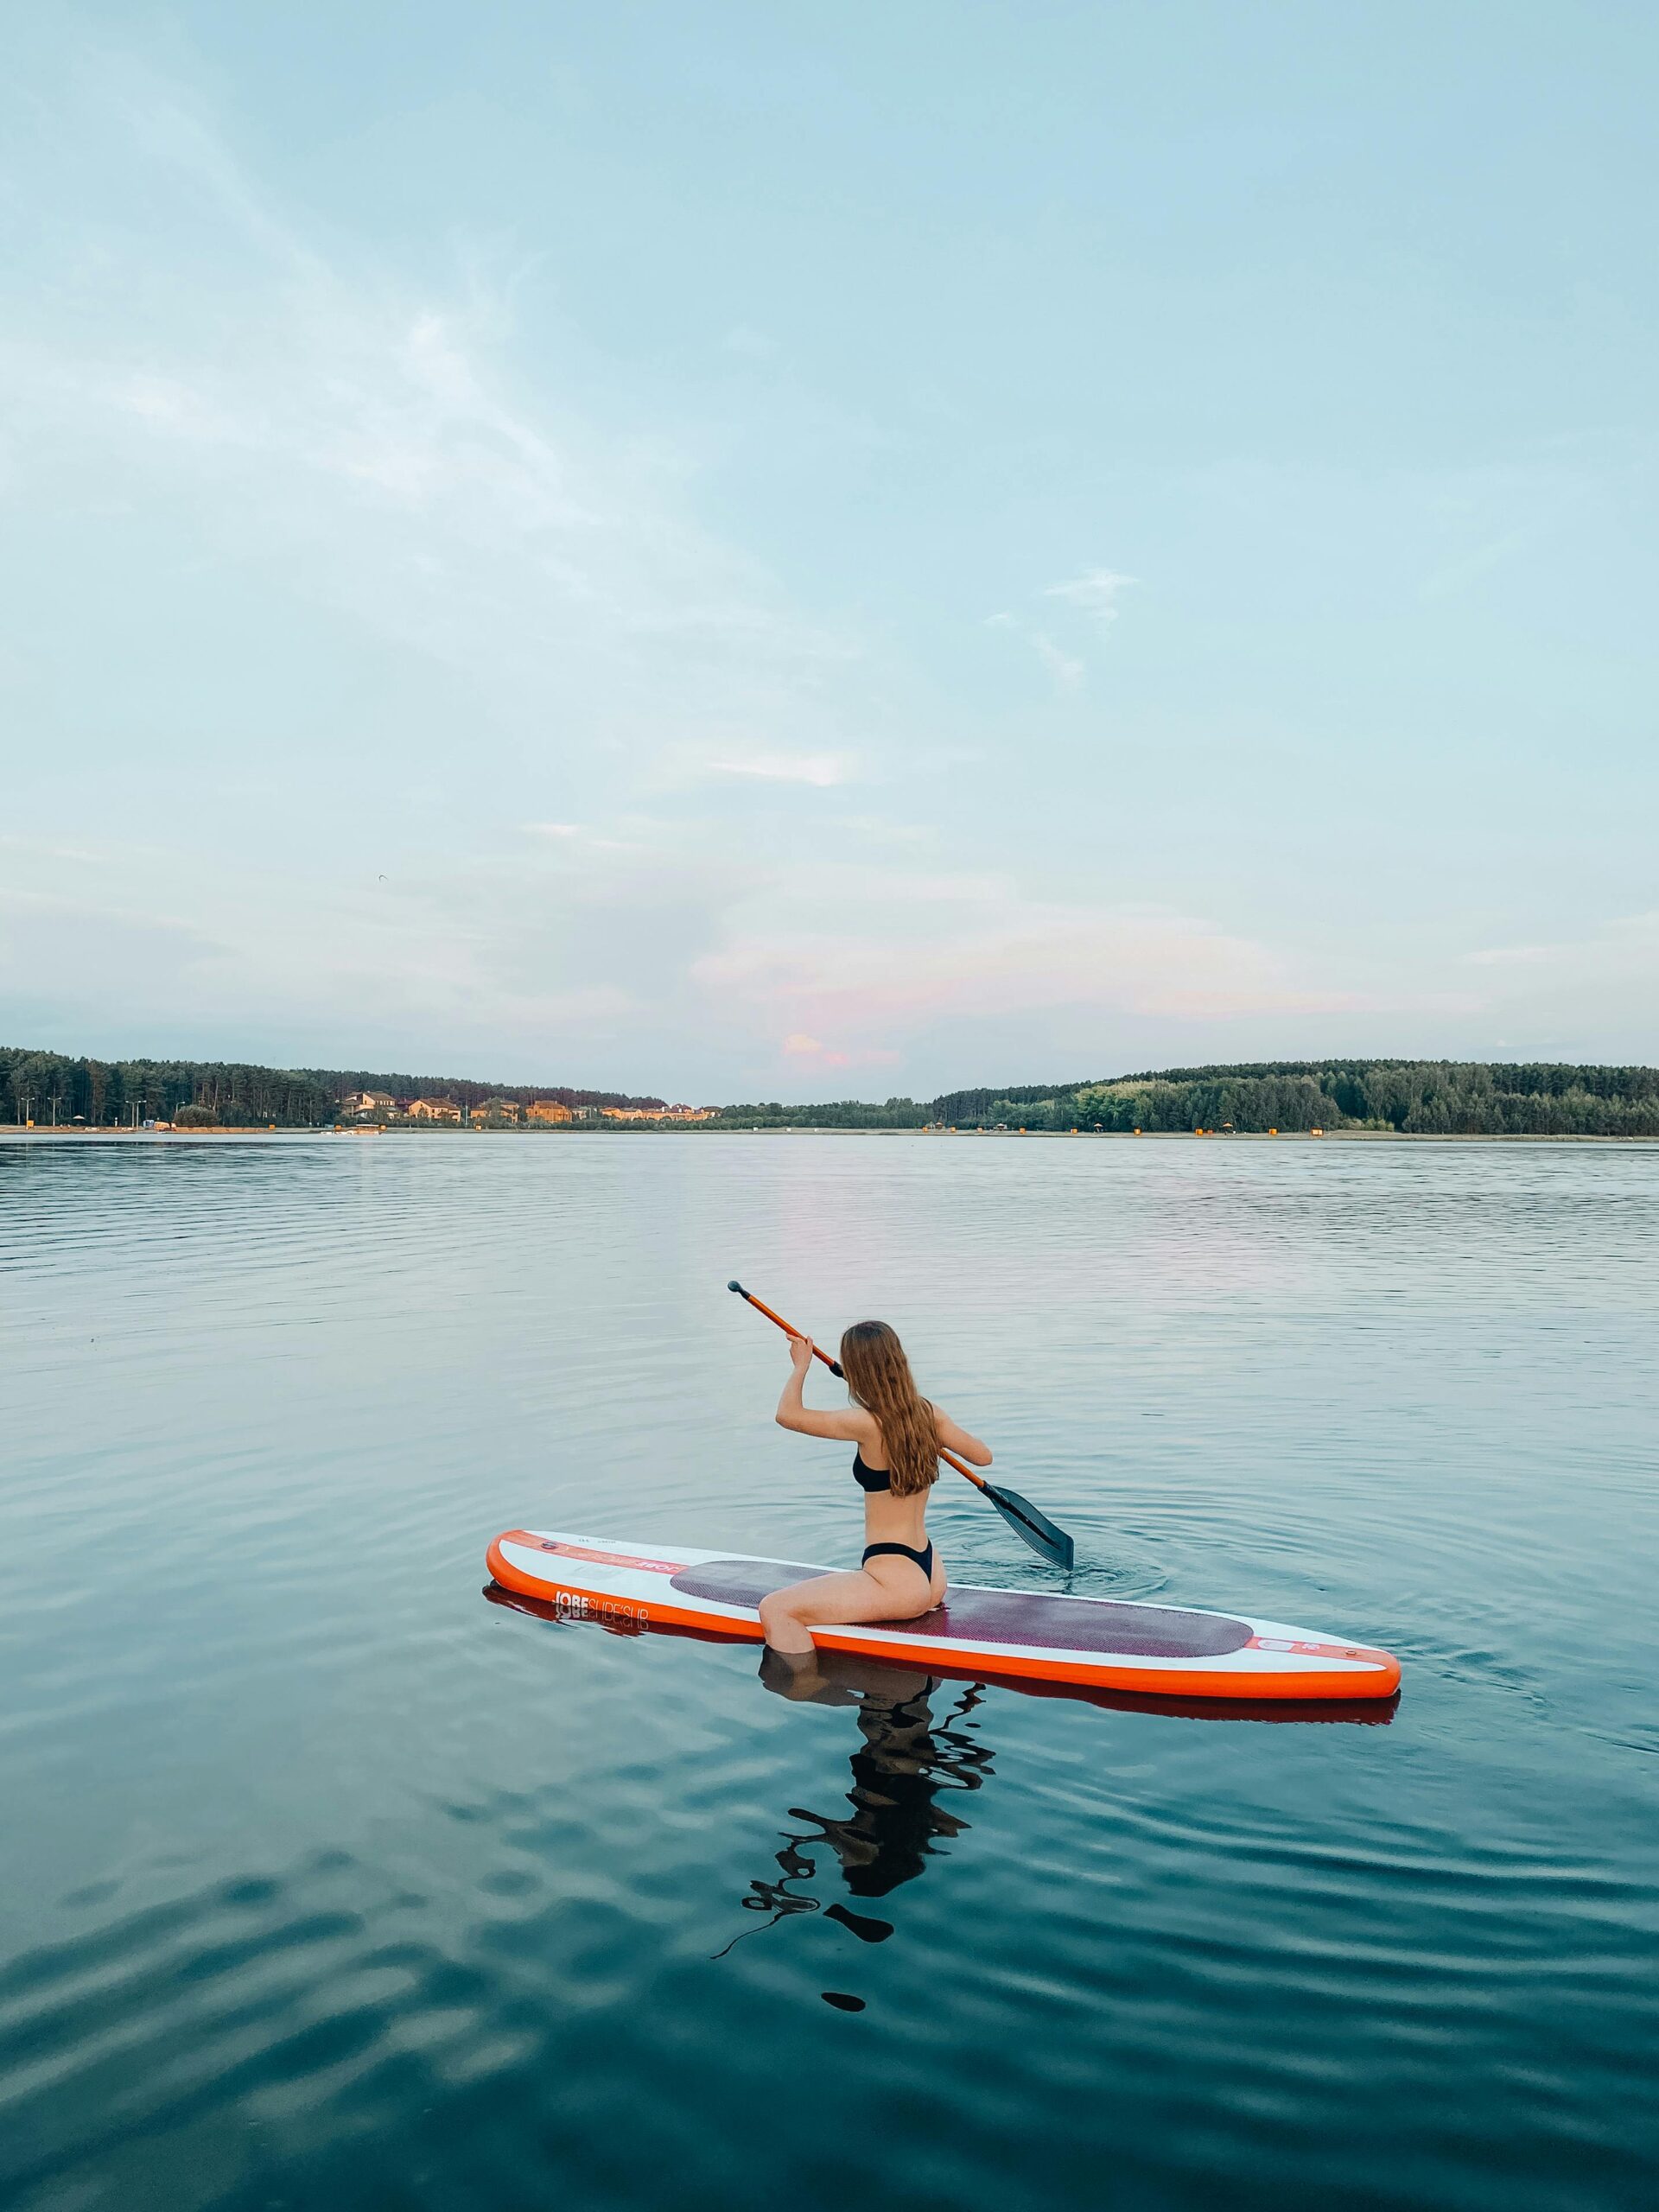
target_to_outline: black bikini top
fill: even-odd
[[[862,1460],[861,1449],[855,1449],[855,1455],[852,1471],[855,1480],[862,1491],[868,1493],[887,1493],[891,1491],[890,1471],[879,1471],[869,1468]]]

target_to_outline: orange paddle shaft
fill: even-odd
[[[792,1338],[804,1334],[768,1306],[734,1280],[728,1287],[744,1298],[747,1302]],[[939,1458],[982,1491],[988,1487],[984,1479],[950,1451],[940,1446]],[[814,1356],[823,1363],[836,1376],[843,1378],[843,1371],[840,1364],[814,1344]]]

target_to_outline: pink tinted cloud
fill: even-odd
[[[896,1052],[882,1048],[867,1047],[848,1050],[834,1049],[807,1033],[795,1032],[784,1038],[780,1049],[784,1055],[804,1065],[828,1070],[860,1066],[871,1066],[896,1064],[900,1056]]]
[[[695,965],[696,981],[728,1001],[789,1022],[789,1056],[817,1065],[851,1065],[852,1053],[832,1060],[819,1037],[891,1033],[925,1020],[962,1015],[994,1016],[1063,1007],[1097,1007],[1103,1012],[1217,1020],[1250,1014],[1354,1011],[1368,1003],[1359,994],[1312,988],[1268,947],[1186,916],[1039,905],[983,886],[970,900],[950,883],[928,913],[913,885],[906,910],[863,912],[878,934],[852,938],[804,931],[735,938]]]

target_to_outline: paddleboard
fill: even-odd
[[[1347,1700],[1390,1698],[1400,1685],[1400,1662],[1387,1652],[1279,1623],[1235,1614],[1039,1591],[952,1584],[943,1605],[910,1620],[814,1626],[810,1633],[819,1647],[955,1675],[1052,1682],[1179,1699]],[[750,1555],[673,1546],[646,1548],[620,1541],[516,1529],[498,1535],[487,1551],[489,1572],[501,1588],[550,1604],[558,1617],[635,1630],[660,1626],[760,1642],[759,1602],[771,1591],[830,1570]]]

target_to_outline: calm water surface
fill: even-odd
[[[1659,1971],[1659,1723],[1655,1720],[1659,1149],[690,1136],[0,1144],[0,1327],[6,1458],[0,1512],[0,2200],[18,2212],[836,2207],[1615,2208],[1654,2202]],[[722,1289],[734,1273],[824,1337],[869,1311],[902,1328],[925,1387],[995,1444],[999,1471],[1077,1533],[1079,1589],[1243,1609],[1391,1646],[1406,1662],[1404,1698],[1385,1726],[1180,1718],[865,1673],[834,1704],[792,1703],[761,1684],[755,1650],[550,1624],[485,1598],[486,1541],[514,1522],[838,1562],[859,1542],[847,1453],[775,1429],[782,1341]],[[932,1519],[958,1578],[1041,1583],[1044,1570],[948,1475]]]

